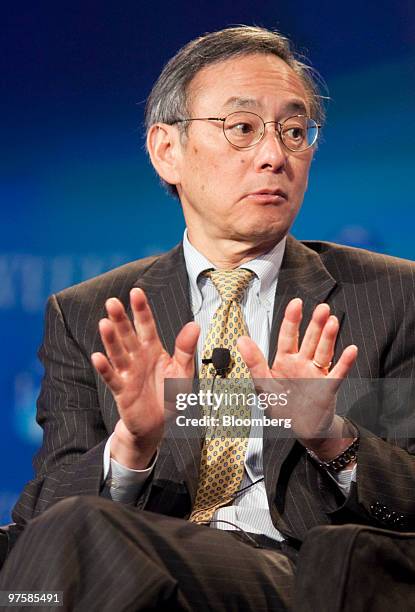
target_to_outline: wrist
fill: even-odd
[[[154,440],[146,441],[134,438],[132,435],[121,435],[115,431],[111,440],[110,447],[110,457],[126,468],[137,470],[145,470],[150,466],[157,449],[158,443]]]
[[[322,461],[330,461],[346,450],[358,436],[358,431],[348,419],[344,419],[336,414],[329,429],[323,437],[304,440],[300,440],[301,444],[314,453]]]
[[[343,420],[343,428],[353,437],[341,438],[338,440],[339,444],[336,454],[332,455],[335,451],[336,447],[335,445],[318,446],[316,450],[306,446],[307,453],[324,468],[329,471],[336,472],[340,472],[344,470],[352,470],[357,463],[357,454],[359,447],[360,437],[358,429],[345,417]]]
[[[307,453],[323,468],[331,472],[337,473],[345,471],[352,471],[357,464],[357,455],[360,439],[358,436],[347,448],[332,459],[326,461],[319,458],[313,451],[306,449]]]

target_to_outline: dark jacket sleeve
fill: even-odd
[[[344,505],[331,514],[332,520],[336,523],[348,522],[352,519],[377,526],[404,531],[415,531],[415,302],[413,292],[409,292],[406,297],[403,309],[397,316],[397,331],[389,344],[385,345],[380,379],[374,382],[375,391],[369,400],[368,410],[377,415],[372,430],[360,427],[360,447],[358,453],[357,484],[353,485],[349,496]]]
[[[103,473],[103,453],[108,434],[102,415],[97,391],[96,380],[89,357],[81,348],[68,329],[63,317],[56,296],[51,296],[47,306],[44,338],[39,356],[44,365],[45,371],[37,407],[37,421],[43,429],[43,444],[34,459],[35,478],[27,484],[16,505],[12,515],[15,522],[21,524],[34,517],[59,500],[70,495],[99,495]]]

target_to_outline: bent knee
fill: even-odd
[[[45,522],[49,525],[55,522],[60,524],[74,521],[78,524],[82,523],[87,517],[90,518],[91,513],[99,512],[109,504],[110,506],[114,503],[111,500],[103,499],[97,496],[89,496],[76,495],[58,501],[52,506],[46,510],[40,515],[31,521],[32,524],[44,523]]]

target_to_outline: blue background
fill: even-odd
[[[330,96],[327,125],[313,165],[309,190],[294,232],[298,238],[335,240],[413,259],[415,152],[415,6],[412,1],[320,2],[215,2],[211,1],[142,3],[130,0],[118,2],[84,0],[69,3],[45,1],[4,3],[1,12],[0,69],[2,92],[0,99],[1,148],[0,181],[1,222],[0,229],[0,354],[1,440],[0,523],[8,520],[10,509],[25,481],[31,477],[31,456],[40,443],[40,430],[34,421],[35,401],[43,371],[35,358],[42,334],[44,305],[48,294],[130,260],[168,249],[180,240],[184,224],[178,203],[162,191],[145,155],[142,125],[144,101],[163,65],[187,40],[208,31],[239,23],[260,25],[281,30],[295,41],[297,49],[309,56],[328,84]]]

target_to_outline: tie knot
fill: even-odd
[[[205,276],[209,277],[212,281],[219,293],[222,301],[233,301],[240,302],[244,294],[246,288],[254,274],[252,271],[241,268],[229,270],[212,270],[205,272]]]

